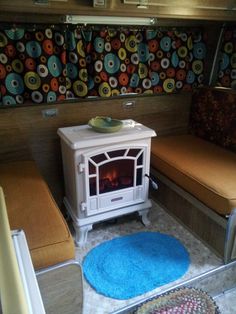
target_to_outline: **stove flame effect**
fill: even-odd
[[[133,185],[133,176],[128,168],[127,166],[127,169],[121,168],[121,169],[114,167],[113,169],[101,171],[100,175],[99,186],[99,193],[103,193],[119,189],[130,187]]]
[[[116,187],[118,184],[118,173],[117,169],[113,169],[107,172],[102,175],[101,181],[105,179],[106,180],[108,180],[111,184],[112,186]]]
[[[109,192],[126,188],[133,186],[134,180],[134,170],[133,161],[128,159],[123,160],[118,160],[102,165],[99,169],[99,185],[98,189],[100,194]],[[96,195],[96,182],[90,182],[90,195]]]

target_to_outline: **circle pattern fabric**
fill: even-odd
[[[87,66],[88,76],[93,82],[88,89],[88,95],[94,96],[109,97],[114,94],[138,93],[170,93],[182,90],[189,90],[204,83],[204,67],[207,50],[204,35],[201,31],[187,32],[144,30],[146,31],[115,30],[112,32],[106,29],[101,31],[91,32],[90,41],[85,43],[86,51],[90,53],[90,57]]]
[[[65,33],[54,28],[46,28],[42,30],[27,29],[27,24],[25,28],[11,28],[4,31],[0,30],[0,105],[7,106],[12,106],[30,103],[44,103],[66,99],[64,89],[66,85],[66,60],[63,55],[66,49],[65,40]]]
[[[142,94],[171,93],[183,90],[190,90],[204,83],[204,71],[207,52],[204,34],[201,29],[183,32],[176,30],[150,30],[108,29],[94,30],[72,26],[68,27],[62,26],[52,27],[44,26],[40,29],[32,30],[27,25],[23,28],[10,28],[4,31],[0,29],[0,105],[10,106],[25,103],[39,103],[65,100],[67,98],[82,98],[90,96],[110,97],[130,93]],[[235,72],[227,72],[229,67],[236,70],[236,53],[234,49],[235,45],[228,40],[224,46],[219,77],[221,84],[230,84],[235,81]]]
[[[232,27],[229,27],[225,30],[221,46],[220,54],[220,58],[218,74],[218,78],[217,85],[219,86],[236,89],[236,77],[235,73],[236,67],[236,29]]]

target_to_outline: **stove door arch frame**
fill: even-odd
[[[89,149],[81,154],[83,166],[84,170],[82,174],[84,176],[85,192],[85,199],[82,205],[83,210],[86,216],[89,216],[98,214],[147,201],[148,197],[148,190],[149,182],[145,174],[149,173],[150,161],[147,157],[149,153],[150,146],[146,143],[142,143],[133,141],[132,143],[121,143],[118,145],[97,147],[97,149]],[[126,151],[125,157],[134,161],[134,167],[133,186],[117,190],[104,193],[99,193],[99,168],[100,166],[112,161],[121,160],[121,156],[114,158],[109,158],[109,153],[116,151],[122,151]],[[90,177],[96,177],[96,195],[90,196]],[[91,158],[97,156],[104,154],[108,158],[97,164]],[[142,183],[141,185],[136,185],[136,177],[137,169],[142,169],[141,179]],[[92,176],[89,172],[89,163],[91,160],[97,172]],[[135,149],[140,151],[135,157],[127,156],[128,152]],[[137,167],[137,161],[140,155],[142,155],[142,165]],[[120,196],[123,199],[119,200]],[[116,198],[118,202],[114,201]]]

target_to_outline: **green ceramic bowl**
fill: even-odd
[[[113,119],[109,117],[104,117],[98,116],[89,120],[88,125],[91,126],[94,131],[104,133],[111,133],[119,131],[122,127],[123,124],[122,121],[115,119]]]

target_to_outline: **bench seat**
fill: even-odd
[[[236,206],[236,154],[221,147],[190,134],[178,135],[156,138],[152,139],[151,158],[151,166],[169,178],[188,192],[193,195],[209,207],[221,215],[229,215]]]
[[[19,229],[23,229],[25,233],[30,251],[33,264],[36,269],[47,267],[67,260],[74,259],[75,253],[73,239],[66,222],[55,202],[51,194],[34,161],[16,161],[18,162],[2,163],[0,166],[0,186],[2,186],[5,196],[10,226],[12,230]]]

